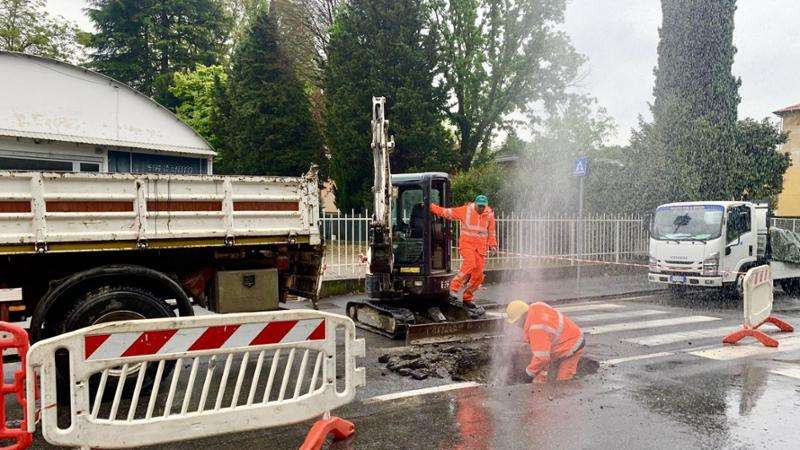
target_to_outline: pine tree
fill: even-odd
[[[215,118],[216,128],[223,146],[218,170],[223,173],[296,176],[308,170],[312,163],[320,164],[324,163],[324,149],[321,136],[310,115],[310,105],[302,84],[297,78],[291,61],[280,46],[276,24],[264,8],[252,18],[252,23],[233,53],[227,88],[217,90],[223,92],[219,100],[219,112]]]
[[[451,137],[443,126],[444,94],[433,86],[436,67],[436,36],[424,26],[428,12],[426,0],[395,1],[391,0],[355,0],[344,5],[336,17],[327,51],[328,58],[324,76],[326,135],[331,154],[331,174],[336,184],[337,207],[346,210],[369,206],[369,193],[372,182],[372,171],[370,143],[371,97],[386,96],[390,132],[396,136],[396,147],[391,160],[393,173],[432,170],[449,170],[456,159]]]

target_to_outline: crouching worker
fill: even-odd
[[[566,381],[572,379],[576,373],[579,361],[584,351],[584,339],[582,330],[570,319],[560,312],[541,301],[530,305],[522,301],[517,300],[510,303],[507,307],[507,322],[511,324],[517,324],[522,328],[524,335],[524,340],[529,343],[532,354],[532,359],[526,370],[527,374],[532,377],[534,382],[540,383],[550,380]]]

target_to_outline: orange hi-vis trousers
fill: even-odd
[[[459,250],[462,258],[462,264],[460,270],[453,279],[450,286],[451,293],[455,298],[462,286],[466,283],[467,286],[463,295],[463,301],[468,302],[473,300],[475,292],[484,280],[485,254],[482,254],[475,248],[466,247]]]

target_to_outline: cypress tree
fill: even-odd
[[[664,195],[672,200],[728,200],[734,193],[734,172],[741,152],[737,151],[736,135],[739,80],[731,74],[735,51],[733,39],[735,0],[662,0],[662,24],[658,49],[658,65],[655,70],[656,81],[654,91],[655,101],[652,109],[654,120],[654,139],[651,144],[656,152],[661,152],[667,164],[662,175],[666,182],[662,186],[668,190]]]

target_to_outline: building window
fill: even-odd
[[[69,161],[59,161],[17,158],[0,157],[0,170],[37,171],[54,171],[73,172],[73,163]]]
[[[205,174],[207,169],[207,160],[200,158],[183,157],[175,156],[113,151],[108,151],[108,171],[111,173],[117,172],[148,173],[181,174]]]
[[[100,170],[100,165],[96,163],[80,163],[80,172],[99,172]]]

